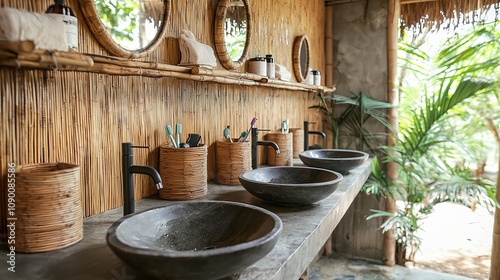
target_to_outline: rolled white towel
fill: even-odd
[[[181,53],[181,65],[200,65],[213,67],[217,66],[216,58],[213,49],[209,46],[196,41],[194,35],[191,31],[187,30],[182,30],[179,40],[179,46]]]
[[[56,14],[47,14],[35,13],[13,8],[0,8],[0,40],[13,41],[20,41],[31,40],[35,43],[35,48],[51,50],[68,51],[68,46],[65,37],[65,28],[64,23],[60,20]]]

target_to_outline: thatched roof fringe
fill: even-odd
[[[500,4],[500,0],[438,0],[436,1],[420,2],[401,5],[401,29],[412,29],[417,33],[428,27],[454,29],[461,25],[466,24],[479,22],[483,20],[487,11],[492,7],[495,11],[496,20],[499,20]]]

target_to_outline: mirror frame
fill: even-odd
[[[216,52],[218,56],[220,62],[225,68],[229,70],[233,70],[238,68],[242,66],[247,61],[248,50],[250,42],[252,30],[252,17],[249,6],[247,0],[242,0],[246,8],[247,24],[247,30],[245,47],[241,56],[237,61],[233,61],[229,55],[224,38],[225,38],[225,33],[224,26],[227,10],[229,0],[220,0],[217,7],[216,14],[214,24],[214,40]]]
[[[165,37],[167,22],[169,18],[171,10],[171,0],[163,0],[165,7],[163,18],[163,22],[158,33],[151,43],[142,49],[136,50],[129,50],[122,47],[116,43],[109,33],[104,27],[95,8],[94,1],[92,0],[78,0],[81,11],[89,28],[99,43],[108,51],[113,55],[128,58],[138,58],[145,57],[157,48],[160,43],[162,43],[164,37]]]
[[[303,45],[306,49],[306,56],[305,67],[308,72],[310,58],[309,43],[308,39],[306,35],[300,35],[295,38],[293,46],[293,52],[292,56],[294,73],[296,77],[297,82],[302,82],[306,80],[308,74],[307,73],[305,77],[301,72],[302,66],[301,68],[300,54],[301,48]]]

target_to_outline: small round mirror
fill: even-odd
[[[170,0],[79,0],[80,7],[87,23],[90,29],[101,45],[113,55],[130,58],[134,58],[143,57],[155,49],[162,41],[166,28],[166,24],[170,11]]]
[[[238,68],[244,64],[246,60],[251,31],[251,14],[246,0],[219,0],[215,21],[214,41],[217,54],[221,63],[225,68],[230,70]]]
[[[301,35],[296,37],[294,41],[293,48],[293,56],[292,54],[294,72],[297,80],[297,82],[303,82],[307,78],[309,67],[309,45],[307,37],[305,35]]]

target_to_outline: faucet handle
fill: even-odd
[[[253,127],[252,130],[252,136],[257,136],[259,131],[271,131],[268,129],[260,129],[256,127]]]
[[[304,121],[304,126],[306,127],[310,124],[316,124],[316,122],[314,122]]]
[[[139,146],[136,145],[132,146],[132,148],[149,148],[149,146]]]
[[[133,148],[149,148],[149,146],[136,146],[132,144],[134,143],[129,142],[126,142],[122,143],[122,155],[132,155],[133,153]]]

